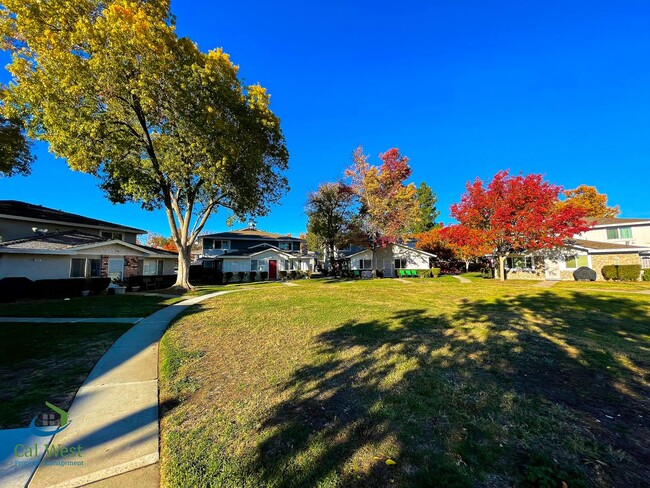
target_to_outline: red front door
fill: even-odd
[[[277,279],[277,261],[275,260],[269,260],[269,279],[272,280]]]

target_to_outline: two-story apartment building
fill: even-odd
[[[567,243],[566,247],[552,255],[536,253],[526,253],[509,257],[506,266],[509,278],[522,279],[572,280],[574,270],[585,265],[596,271],[598,280],[603,280],[602,269],[604,265],[615,265],[640,264],[643,269],[650,269],[650,219],[622,218],[596,218],[591,221],[592,227],[587,231],[577,235]]]
[[[147,233],[143,230],[15,200],[0,201],[0,279],[8,277],[25,277],[33,280],[71,278],[108,277],[122,280],[135,275],[173,275],[178,254],[137,244],[137,235]]]
[[[201,261],[204,267],[225,272],[268,272],[269,279],[278,279],[280,271],[300,270],[305,271],[314,271],[314,254],[304,251],[304,240],[288,235],[267,232],[258,229],[251,223],[248,227],[240,230],[223,232],[204,235],[199,238],[202,246]]]

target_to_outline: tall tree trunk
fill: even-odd
[[[178,263],[177,278],[173,288],[180,288],[188,290],[193,288],[189,281],[189,273],[191,261],[191,246],[183,246],[179,247],[178,258]]]
[[[499,255],[499,273],[500,279],[501,281],[505,281],[506,277],[505,276],[505,262],[506,256],[502,255]]]
[[[330,268],[329,272],[330,274],[335,273],[336,270],[335,261],[336,263],[334,251],[335,253],[335,247],[333,242],[329,242],[328,245],[329,256],[330,264]]]

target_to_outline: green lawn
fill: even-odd
[[[164,307],[180,301],[184,297],[168,298],[156,296],[127,295],[103,295],[62,299],[37,300],[0,304],[0,316],[5,317],[69,317],[73,318],[92,317],[106,318],[123,317],[145,317]]]
[[[32,418],[45,409],[44,402],[48,401],[66,410],[70,405],[77,391],[95,364],[117,338],[130,328],[131,324],[61,324],[1,323],[0,328],[0,429],[26,427]]]
[[[162,477],[166,486],[285,487],[320,486],[563,486],[641,486],[650,478],[649,449],[650,296],[559,288],[541,289],[528,282],[481,280],[467,285],[452,281],[418,279],[409,284],[393,280],[361,280],[349,283],[332,280],[299,281],[297,287],[268,287],[222,296],[188,312],[169,329],[161,343],[161,402],[175,406],[162,412]]]

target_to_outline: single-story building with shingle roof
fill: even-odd
[[[60,233],[36,235],[4,242],[0,242],[0,278],[13,277],[25,277],[32,280],[72,278],[107,277],[120,280],[139,275],[173,275],[178,254],[160,249],[156,249],[115,239],[88,234],[78,231],[65,231]]]
[[[650,246],[633,245],[611,242],[606,242],[583,239],[570,239],[564,248],[548,252],[535,252],[512,254],[507,257],[505,265],[506,275],[509,279],[524,279],[558,281],[563,280],[574,280],[573,274],[576,269],[585,266],[590,268],[596,272],[597,280],[604,280],[602,272],[603,267],[607,265],[639,265],[644,268],[644,260],[650,260]]]

